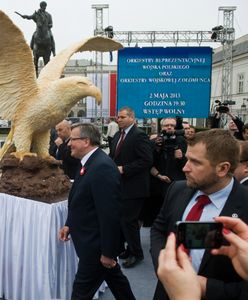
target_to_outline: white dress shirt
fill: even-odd
[[[234,179],[232,178],[230,182],[227,186],[220,190],[212,194],[208,195],[207,195],[211,201],[211,203],[210,204],[205,206],[199,221],[213,221],[213,218],[219,215],[222,210],[231,191],[234,183]],[[201,262],[205,250],[201,249],[193,249],[189,251],[192,258],[192,265],[196,272],[198,273]],[[201,191],[197,191],[192,198],[186,208],[183,215],[182,219],[184,222],[189,212],[194,205],[198,196],[205,194]]]

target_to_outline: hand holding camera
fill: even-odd
[[[184,158],[183,157],[183,154],[181,149],[177,148],[179,149],[175,149],[174,155],[175,153],[175,158],[180,159]]]
[[[170,299],[192,299],[201,299],[201,287],[197,277],[197,275],[191,265],[191,262],[182,245],[176,249],[176,240],[175,236],[172,232],[168,237],[166,247],[160,251],[159,260],[159,264],[157,272],[158,276],[160,280],[163,284],[168,294]]]
[[[158,135],[155,140],[155,144],[160,147],[163,145],[163,137],[160,135]]]
[[[216,105],[215,108],[216,112],[219,113],[217,112],[221,113],[225,113],[229,114],[230,112],[228,104],[229,105],[234,105],[235,103],[236,102],[231,100],[222,102],[219,100],[215,100]]]
[[[171,183],[171,180],[168,176],[159,174],[157,177],[158,179],[162,181],[167,183]]]
[[[168,132],[164,130],[162,130],[161,134],[156,138],[155,142],[157,146],[159,146],[162,151],[170,152],[176,150],[178,147],[176,136],[175,132]]]
[[[214,218],[216,221],[223,223],[224,227],[224,231],[223,231],[225,239],[230,243],[230,246],[222,246],[221,248],[212,250],[211,253],[215,255],[225,255],[229,257],[232,261],[233,266],[237,272],[243,279],[248,280],[248,225],[238,218],[234,218],[222,216]]]
[[[186,253],[184,253],[183,247],[181,244],[177,249],[178,242],[176,239],[174,234],[170,234],[168,237],[165,249],[161,250],[159,260],[158,275],[171,299],[200,299],[202,295],[201,289],[197,275],[191,266],[190,261]],[[214,219],[218,222],[209,222],[211,223],[224,225],[223,233],[226,239],[230,242],[230,246],[221,246],[221,248],[212,250],[211,253],[215,255],[226,255],[231,259],[234,267],[237,272],[243,279],[248,280],[248,225],[239,219],[235,218],[221,216]],[[199,223],[203,222],[195,222],[195,224]],[[229,231],[230,228],[233,232]],[[186,222],[180,222],[181,224]]]
[[[220,105],[216,107],[216,111],[220,113],[228,113],[229,111],[229,107],[226,105],[220,104],[222,105]]]

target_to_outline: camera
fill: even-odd
[[[214,102],[218,104],[217,105],[216,108],[215,108],[217,112],[222,113],[228,113],[229,111],[228,103],[223,102],[223,104],[221,101],[217,100]]]
[[[176,234],[177,245],[183,244],[187,249],[207,249],[220,248],[223,244],[227,245],[227,241],[223,237],[222,233],[223,225],[222,223],[214,222],[208,222],[188,221],[183,222],[176,222],[177,229]]]
[[[222,113],[228,113],[229,111],[229,107],[226,105],[221,105],[216,107],[216,111]]]
[[[178,148],[177,140],[176,137],[176,133],[174,132],[167,132],[164,130],[163,130],[156,140],[156,144],[161,147],[165,150],[174,150]]]
[[[104,29],[104,30],[107,35],[107,37],[112,39],[114,37],[113,26],[109,26]]]

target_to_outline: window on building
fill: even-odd
[[[237,85],[238,89],[237,92],[239,93],[243,93],[244,91],[244,75],[245,74],[241,73],[239,74],[238,75],[238,87]]]

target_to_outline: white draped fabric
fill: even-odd
[[[67,200],[51,204],[44,203],[8,195],[0,193],[0,297],[4,297],[9,300],[46,300],[57,299],[66,300],[70,299],[72,285],[77,268],[77,258],[72,241],[64,243],[58,240],[58,230],[64,225],[67,214]],[[99,290],[104,291],[105,285],[104,283]],[[94,298],[98,298],[98,291]]]

